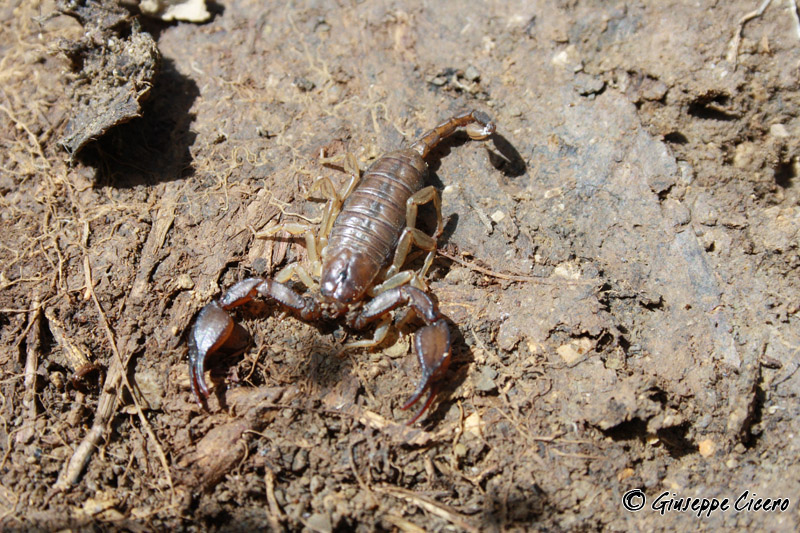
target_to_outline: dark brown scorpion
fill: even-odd
[[[390,312],[402,306],[412,309],[425,324],[415,335],[414,344],[422,374],[417,390],[401,409],[411,408],[429,390],[425,404],[408,424],[413,424],[429,407],[450,361],[451,343],[449,329],[436,304],[425,291],[424,277],[434,258],[437,239],[443,229],[439,194],[433,186],[423,186],[427,172],[426,155],[443,139],[463,128],[473,140],[484,140],[495,131],[495,124],[483,112],[474,111],[453,117],[434,128],[408,147],[382,156],[360,178],[357,163],[352,155],[346,156],[344,166],[350,177],[340,194],[325,176],[314,183],[312,190],[319,189],[328,200],[318,233],[307,223],[283,223],[272,226],[256,237],[274,236],[280,229],[296,236],[304,236],[313,274],[320,281],[317,298],[302,296],[285,284],[296,277],[310,289],[318,288],[312,277],[299,263],[291,264],[279,272],[274,279],[251,278],[238,282],[219,299],[208,304],[200,312],[189,338],[189,358],[192,389],[199,403],[210,395],[204,377],[204,363],[207,356],[217,351],[232,337],[236,327],[228,311],[258,296],[273,301],[307,321],[343,317],[350,328],[361,329],[371,322],[379,320],[373,339],[348,343],[342,349],[376,346],[383,341],[391,323]],[[437,215],[437,226],[432,236],[416,228],[417,206],[433,202]],[[419,272],[401,270],[412,244],[428,253]]]

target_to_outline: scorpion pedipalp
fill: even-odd
[[[205,359],[225,347],[230,352],[238,352],[244,349],[249,341],[249,336],[244,329],[233,321],[227,310],[243,305],[253,299],[256,294],[274,301],[284,308],[294,312],[306,320],[318,318],[320,314],[319,306],[315,300],[308,298],[303,298],[284,284],[270,279],[249,278],[237,283],[222,296],[219,301],[213,301],[203,308],[198,316],[190,335],[189,346],[190,377],[192,389],[199,406],[209,395],[209,390],[204,377]]]
[[[401,409],[406,410],[418,402],[426,390],[430,391],[428,397],[422,407],[417,413],[406,425],[413,425],[429,407],[435,397],[440,379],[446,371],[450,362],[450,334],[449,329],[444,319],[439,319],[434,323],[419,330],[415,335],[414,344],[419,363],[422,370],[422,374],[416,391]]]
[[[221,346],[225,344],[234,329],[234,322],[230,315],[216,302],[212,302],[201,310],[190,335],[189,344],[190,377],[192,390],[198,403],[209,396],[209,390],[204,377],[204,365],[207,354],[216,352]]]
[[[415,350],[422,374],[416,391],[401,409],[405,410],[416,404],[423,394],[429,390],[429,396],[423,406],[408,424],[413,424],[429,407],[435,395],[438,380],[443,376],[449,366],[451,351],[451,342],[449,329],[436,304],[429,295],[417,288],[408,285],[404,285],[380,293],[364,307],[361,314],[354,322],[354,327],[361,328],[367,323],[377,319],[402,306],[409,306],[427,324],[415,333],[414,344]]]

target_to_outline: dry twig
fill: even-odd
[[[136,393],[129,380],[125,370],[130,360],[131,354],[123,361],[118,349],[113,333],[110,327],[106,316],[96,296],[92,284],[87,288],[94,303],[114,355],[116,364],[122,369],[122,378],[133,400],[138,417],[148,436],[152,441],[164,469],[168,484],[173,491],[174,488],[167,460],[162,448],[149,423],[143,412]],[[91,281],[91,272],[88,256],[84,256],[84,268],[88,273],[87,275]]]
[[[494,278],[523,282],[533,282],[546,283],[549,281],[545,278],[541,278],[529,276],[514,275],[499,273],[491,270],[463,260],[455,256],[438,249],[437,254],[468,268]]]
[[[381,517],[405,533],[425,533],[426,530],[398,515],[391,513],[386,513]]]
[[[99,443],[106,432],[106,428],[116,410],[120,394],[119,386],[123,380],[131,393],[138,416],[148,436],[152,441],[164,469],[170,488],[174,488],[166,457],[149,423],[143,413],[135,393],[127,377],[126,370],[130,355],[124,362],[118,349],[106,316],[94,292],[89,257],[84,256],[84,267],[89,284],[86,289],[94,303],[102,325],[106,333],[114,358],[110,367],[98,404],[92,427],[74,453],[53,489],[50,496],[65,490],[77,481]]]
[[[33,309],[29,319],[31,326],[28,335],[26,351],[26,362],[24,374],[24,389],[23,404],[28,410],[28,417],[31,424],[36,417],[36,380],[38,364],[40,338],[41,303],[38,297],[33,300]]]
[[[276,531],[281,531],[281,526],[280,521],[286,518],[281,510],[274,493],[275,476],[272,470],[268,466],[265,469],[265,477],[266,495],[269,506],[269,510],[268,519],[272,528]]]
[[[739,49],[741,42],[743,30],[746,23],[753,19],[761,17],[773,0],[764,0],[757,9],[746,14],[739,20],[738,26],[729,46],[729,50],[726,58],[728,62],[732,63],[734,70],[736,69]],[[789,10],[793,20],[798,38],[800,40],[800,18],[798,11],[796,0],[787,0],[789,6]]]
[[[439,517],[449,522],[461,530],[476,533],[480,530],[468,522],[465,517],[448,506],[431,500],[412,491],[398,487],[392,486],[387,486],[383,487],[376,487],[375,490],[393,495],[414,504]]]
[[[33,148],[30,152],[35,155],[43,161],[44,165],[38,168],[41,170],[45,170],[51,168],[50,164],[43,152],[41,145],[38,140],[38,139],[27,125],[16,117],[8,108],[0,104],[0,111],[3,111],[9,118],[13,122],[28,135],[30,141]]]
[[[561,277],[551,277],[547,278],[531,276],[517,275],[499,273],[489,269],[461,259],[437,248],[437,254],[470,269],[495,278],[520,282],[528,282],[549,285],[579,285],[596,283],[597,279],[569,279]]]

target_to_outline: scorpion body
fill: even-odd
[[[360,330],[373,321],[380,321],[373,339],[347,343],[344,348],[376,346],[384,339],[391,323],[390,312],[402,306],[412,309],[426,323],[415,335],[414,346],[422,371],[422,378],[413,396],[402,408],[407,409],[418,401],[426,390],[430,391],[427,401],[409,424],[417,420],[431,403],[437,388],[437,381],[448,368],[450,357],[450,337],[447,325],[436,304],[426,292],[422,279],[432,263],[438,238],[443,229],[439,195],[433,186],[424,186],[427,171],[426,156],[441,140],[463,128],[473,140],[485,139],[494,132],[495,126],[485,114],[475,111],[453,117],[428,132],[409,147],[381,156],[360,179],[357,164],[352,156],[345,159],[345,168],[352,176],[340,195],[327,178],[318,179],[313,188],[320,188],[328,201],[318,233],[309,224],[283,223],[271,227],[256,236],[270,238],[282,229],[293,235],[304,236],[314,277],[320,280],[318,297],[301,296],[285,283],[296,277],[309,288],[315,288],[316,283],[300,264],[294,263],[281,270],[274,279],[250,278],[237,283],[218,300],[210,303],[201,310],[189,339],[190,372],[192,388],[199,403],[210,394],[204,379],[204,362],[206,357],[234,340],[236,327],[227,311],[258,296],[272,300],[306,320],[345,316],[346,324]],[[437,225],[433,235],[428,235],[416,228],[417,206],[433,201],[437,216]],[[400,271],[412,244],[428,252],[420,272]],[[373,298],[365,303],[366,295]]]
[[[406,222],[406,201],[423,186],[426,164],[416,152],[405,150],[385,155],[375,162],[363,176],[359,185],[346,200],[329,236],[328,250],[339,250],[342,255],[358,252],[363,256],[364,268],[370,270],[372,279],[363,279],[369,285],[396,250],[401,231]],[[336,273],[335,269],[323,267],[323,273]],[[331,254],[332,261],[338,256],[335,252]],[[328,285],[323,281],[323,294]],[[354,298],[342,298],[345,302]]]

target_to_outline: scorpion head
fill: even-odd
[[[348,304],[360,301],[363,297],[366,291],[371,285],[380,267],[371,260],[364,254],[345,248],[337,253],[333,253],[325,259],[320,283],[322,296],[329,300],[341,303]]]

